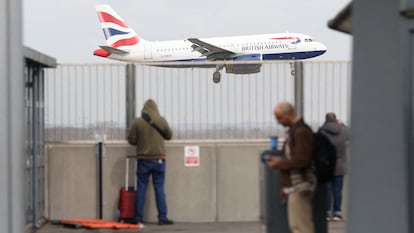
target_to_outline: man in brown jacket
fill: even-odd
[[[141,112],[141,117],[135,119],[129,130],[128,139],[129,144],[136,146],[136,154],[138,158],[137,175],[137,193],[135,207],[135,223],[142,223],[146,192],[148,183],[149,176],[152,176],[153,185],[158,213],[158,225],[173,224],[173,222],[167,218],[167,207],[164,190],[165,168],[165,149],[164,140],[170,140],[172,137],[172,131],[166,119],[160,115],[157,105],[152,99],[147,99]]]
[[[291,104],[287,102],[280,102],[274,109],[274,114],[278,123],[289,128],[284,149],[283,156],[269,156],[267,162],[269,167],[280,171],[281,176],[282,196],[287,197],[288,224],[289,228],[292,233],[314,233],[314,224],[312,218],[312,200],[316,185],[316,179],[311,165],[314,154],[314,138],[312,130],[308,125],[304,123],[303,119],[297,117]]]

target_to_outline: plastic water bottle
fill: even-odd
[[[278,137],[276,136],[271,136],[270,138],[271,150],[277,151],[278,147]]]

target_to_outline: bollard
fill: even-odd
[[[289,233],[288,220],[287,222],[286,202],[282,200],[280,193],[281,187],[280,177],[277,171],[270,169],[266,164],[266,156],[281,156],[283,152],[277,148],[279,143],[277,137],[271,137],[270,140],[271,146],[271,150],[265,150],[260,153],[260,157],[261,161],[260,166],[260,195],[261,201],[260,206],[261,214],[260,218],[262,226],[262,233]]]
[[[327,233],[328,231],[328,226],[326,218],[327,200],[326,184],[324,183],[318,182],[315,192],[313,200],[313,210],[314,232],[317,233]]]

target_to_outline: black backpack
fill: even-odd
[[[335,147],[332,143],[327,136],[320,132],[320,130],[314,134],[315,138],[315,147],[314,162],[315,172],[318,182],[324,183],[330,180],[334,177],[337,156]]]

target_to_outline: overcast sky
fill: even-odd
[[[172,40],[193,37],[199,38],[285,32],[294,32],[306,34],[323,43],[329,48],[326,54],[314,59],[323,60],[347,60],[351,59],[352,36],[332,30],[327,27],[327,22],[335,16],[350,0],[298,0],[294,1],[286,0],[210,0],[206,1],[194,0],[153,0],[149,1],[131,0],[108,0],[104,1],[88,0],[23,0],[23,39],[24,45],[56,58],[58,63],[75,62],[107,62],[107,59],[93,56],[93,51],[106,43],[95,10],[95,5],[104,3],[111,5],[126,22],[131,27],[143,38],[147,40]]]

